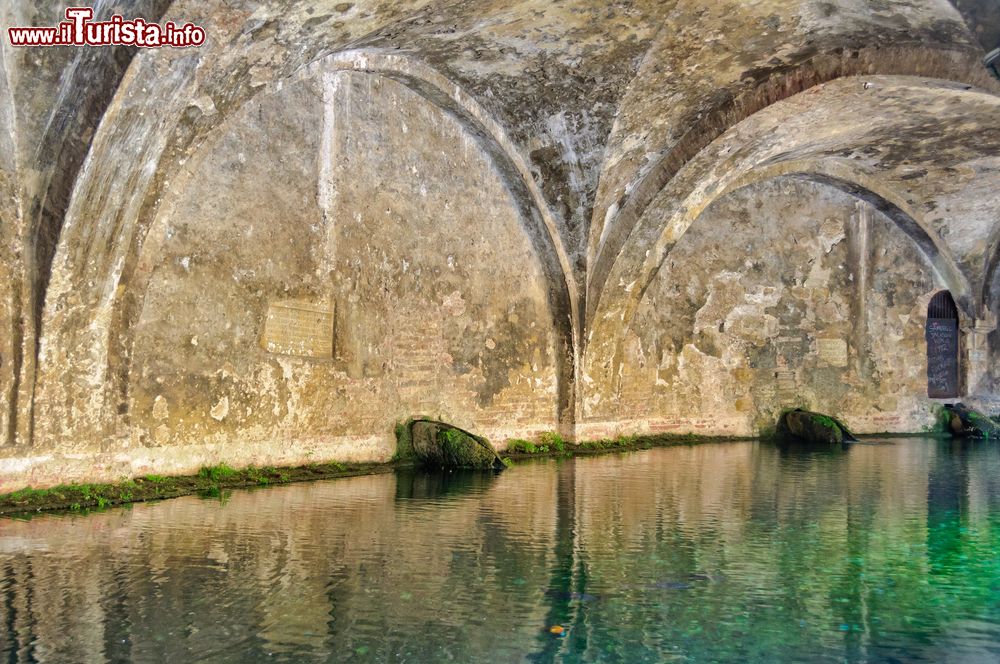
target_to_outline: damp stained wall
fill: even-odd
[[[627,335],[618,394],[584,396],[596,404],[586,428],[597,431],[602,423],[613,431],[616,419],[633,430],[721,435],[754,435],[772,428],[784,408],[799,407],[837,414],[858,432],[919,431],[934,424],[934,405],[927,400],[924,330],[928,300],[939,286],[928,261],[890,219],[850,195],[827,185],[783,177],[742,188],[714,202],[677,244],[647,290]]]
[[[326,72],[300,80],[249,105],[201,151],[152,230],[159,246],[151,253],[149,283],[137,325],[125,404],[133,427],[130,445],[187,447],[174,455],[197,455],[214,442],[239,442],[256,462],[307,462],[314,444],[347,459],[388,459],[394,453],[394,424],[413,416],[440,417],[499,439],[554,429],[556,412],[552,322],[542,274],[509,195],[473,138],[453,119],[392,79],[360,73]]]

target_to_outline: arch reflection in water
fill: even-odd
[[[1000,452],[995,446],[900,438],[819,453],[748,442],[659,449],[622,455],[525,463],[498,475],[383,475],[233,493],[225,502],[188,498],[81,516],[51,516],[0,523],[0,655],[12,661],[536,661],[843,661],[990,659],[1000,655]]]

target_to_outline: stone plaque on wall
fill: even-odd
[[[265,321],[262,343],[264,349],[270,353],[314,358],[329,359],[333,357],[334,331],[334,313],[332,304],[293,300],[270,303]]]
[[[816,350],[819,358],[834,367],[845,367],[848,363],[848,350],[847,343],[844,339],[834,338],[818,338],[816,341]]]
[[[775,375],[775,381],[778,392],[791,393],[797,390],[796,371],[785,368],[776,370]]]

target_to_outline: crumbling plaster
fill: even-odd
[[[927,305],[933,293],[944,286],[929,260],[890,218],[841,188],[795,176],[782,176],[745,185],[714,200],[676,244],[645,293],[625,337],[617,390],[595,390],[584,393],[586,417],[577,426],[591,435],[609,435],[622,426],[646,432],[694,432],[718,435],[749,435],[769,429],[790,404],[841,414],[856,431],[922,430],[934,424],[935,410],[926,397],[927,376],[921,354]]]

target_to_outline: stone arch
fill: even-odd
[[[966,307],[973,303],[973,294],[969,281],[947,248],[933,230],[901,195],[882,184],[870,174],[853,169],[851,165],[837,160],[816,161],[806,160],[773,163],[731,179],[709,193],[699,191],[679,206],[680,212],[665,226],[664,235],[670,235],[672,245],[677,242],[711,204],[725,195],[755,184],[782,177],[801,179],[833,187],[871,205],[884,214],[905,234],[933,268],[939,280],[957,295],[956,300]],[[631,283],[626,289],[628,302],[622,310],[610,342],[602,335],[612,330],[609,319],[596,318],[589,332],[585,355],[584,375],[617,393],[626,331],[649,286],[668,254],[663,252],[655,265],[649,264],[640,281]]]
[[[466,132],[486,151],[504,182],[520,214],[523,226],[546,276],[554,325],[562,345],[555,353],[559,366],[559,411],[561,426],[572,427],[574,395],[575,323],[578,319],[576,285],[569,272],[569,260],[549,211],[525,161],[499,124],[463,89],[432,68],[413,58],[371,50],[354,50],[336,53],[308,64],[287,80],[295,80],[329,67],[334,70],[352,71],[391,78],[403,84],[432,104],[457,119]],[[147,225],[133,238],[127,251],[114,263],[109,282],[103,289],[101,318],[108,321],[107,333],[96,338],[104,347],[94,347],[95,364],[91,366],[90,381],[103,393],[102,420],[115,422],[114,428],[120,435],[126,430],[127,378],[130,370],[134,326],[138,319],[149,277],[148,262],[158,243],[147,240],[157,234]],[[136,203],[131,212],[156,218],[163,194],[161,190]],[[111,134],[115,117],[114,106],[101,130]],[[185,175],[170,183],[171,188],[183,188]],[[133,219],[118,218],[117,223],[137,223]],[[169,135],[170,125],[160,128],[164,136]],[[69,260],[74,256],[63,246],[64,256]],[[162,164],[158,162],[156,168],[171,168]]]
[[[904,361],[921,349],[927,293],[942,286],[940,277],[916,244],[890,217],[876,210],[877,200],[852,182],[849,186],[792,170],[768,180],[754,180],[715,199],[672,250],[643,295],[623,338],[612,381],[583,396],[589,403],[580,425],[585,430],[688,431],[710,435],[752,435],[772,425],[781,409],[796,406],[843,413],[859,431],[900,430],[925,426],[921,367]],[[875,429],[882,420],[888,429]]]
[[[569,256],[561,241],[555,220],[534,177],[530,166],[501,125],[470,95],[440,72],[416,59],[377,50],[356,49],[337,53],[310,64],[307,72],[326,63],[338,70],[361,72],[384,76],[400,81],[432,103],[455,117],[472,136],[479,140],[506,180],[525,217],[533,222],[532,232],[540,237],[547,237],[547,244],[539,250],[558,266],[566,292],[564,297],[572,312],[569,316],[575,325],[577,318],[578,294]]]
[[[379,51],[362,49],[340,52],[310,63],[292,80],[320,72],[327,66],[336,71],[349,71],[387,77],[402,83],[431,103],[456,118],[466,131],[482,145],[500,172],[520,211],[530,237],[549,279],[550,297],[556,325],[565,346],[564,352],[557,355],[560,360],[560,411],[567,426],[571,428],[574,409],[575,323],[578,319],[578,296],[568,257],[560,239],[555,223],[528,165],[499,124],[469,95],[434,69],[412,58]],[[130,278],[127,266],[122,281],[126,286],[118,292],[114,319],[122,332],[112,336],[112,346],[109,353],[110,376],[117,381],[119,413],[123,408],[127,395],[127,376],[130,364],[132,336],[129,331],[137,318],[149,275],[148,269],[133,269],[134,278]],[[136,267],[155,250],[155,244],[143,242],[135,263]],[[156,238],[152,228],[147,233]]]
[[[880,130],[882,136],[899,136],[897,143],[906,141],[906,131],[894,132],[892,123],[901,123],[919,133],[928,122],[935,124],[937,115],[961,102],[969,107],[968,113],[993,113],[1000,99],[989,91],[947,81],[929,81],[906,76],[877,76],[861,78],[842,78],[777,103],[740,122],[683,165],[646,208],[622,248],[589,283],[587,324],[582,377],[610,390],[621,358],[620,330],[628,325],[647,286],[673,245],[697,217],[720,193],[762,174],[811,173],[850,185],[892,212],[950,286],[965,309],[975,305],[967,279],[933,225],[925,218],[912,193],[911,177],[889,177],[891,161],[879,162],[879,132],[873,129],[858,133],[859,123],[844,123],[835,116],[838,95],[845,95],[838,103],[853,106],[872,103],[875,108],[891,107],[896,112]],[[914,119],[906,119],[918,98],[929,101]],[[826,128],[822,135],[796,130],[800,123]],[[966,143],[956,150],[979,151],[989,149]],[[939,155],[929,154],[922,158],[932,163]]]
[[[838,189],[872,205],[876,209],[886,215],[914,244],[936,272],[939,279],[956,298],[957,304],[969,315],[975,306],[973,289],[966,275],[960,267],[953,253],[918,210],[898,192],[887,186],[876,176],[841,160],[830,159],[817,162],[807,160],[782,162],[756,169],[723,190],[717,197],[723,196],[737,189],[770,179],[783,176],[809,180]]]
[[[588,244],[587,320],[595,310],[613,266],[635,227],[659,194],[700,152],[739,123],[776,104],[834,81],[861,76],[909,76],[945,80],[996,93],[1000,91],[1000,86],[984,72],[978,55],[966,49],[952,49],[919,45],[894,46],[868,47],[814,55],[796,66],[754,73],[757,78],[739,90],[722,94],[722,100],[708,112],[701,112],[675,144],[668,146],[652,146],[649,152],[660,155],[622,199],[612,205],[614,211],[610,225],[599,223],[610,210],[595,208]]]
[[[11,278],[12,287],[19,288],[13,320],[19,320],[10,336],[17,349],[8,352],[4,373],[12,377],[0,381],[0,385],[12,384],[4,418],[7,439],[26,446],[33,437],[33,402],[45,301],[63,223],[75,183],[90,148],[93,131],[111,101],[134,54],[134,49],[115,46],[95,49],[67,49],[58,78],[46,79],[52,59],[34,60],[30,65],[15,53],[0,54],[0,67],[4,72],[3,94],[11,105],[9,116],[18,135],[9,152],[17,162],[18,192],[8,197],[18,205],[22,228],[18,242],[22,244],[18,279]],[[135,0],[132,7],[152,21],[159,21],[172,0]],[[13,4],[9,9],[8,23],[28,24],[33,10]],[[49,104],[31,112],[36,118],[17,117],[20,108],[31,100],[46,100]],[[62,19],[63,8],[36,6],[37,18],[48,14]],[[99,18],[109,18],[112,7],[96,7]]]
[[[11,250],[24,237],[23,218],[18,193],[20,168],[16,143],[17,132],[14,99],[11,89],[10,72],[4,48],[0,47],[0,139],[0,249],[0,369],[0,441],[0,447],[13,444],[17,438],[17,428],[21,367],[23,362],[24,342],[23,327],[17,323],[22,316],[23,301],[21,276],[24,270],[20,258]]]

